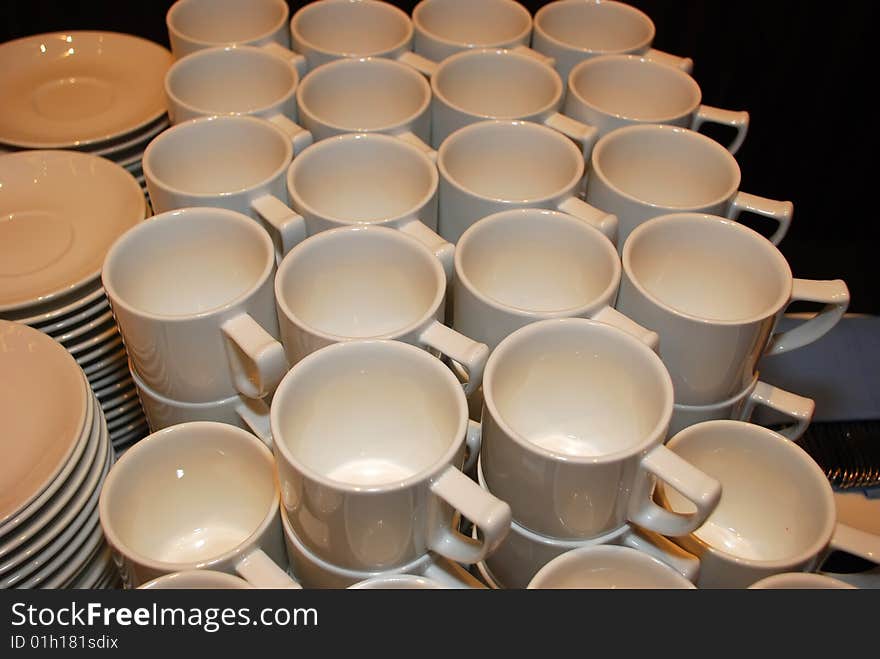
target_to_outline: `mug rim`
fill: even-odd
[[[783,569],[790,572],[791,566],[806,563],[820,554],[830,544],[837,521],[837,515],[830,484],[818,464],[796,443],[765,427],[743,421],[722,419],[706,421],[685,428],[667,441],[667,447],[674,451],[677,446],[687,441],[691,435],[697,435],[705,429],[723,427],[729,430],[731,435],[737,434],[737,430],[762,436],[768,439],[760,441],[774,442],[793,457],[788,461],[798,460],[820,489],[825,489],[828,495],[825,499],[828,522],[820,533],[820,537],[808,547],[789,557],[777,559],[755,559],[738,556],[708,543],[692,532],[685,537],[701,548],[697,555],[704,553],[720,558],[725,562],[741,567],[763,569]],[[656,496],[658,503],[668,510],[671,510],[663,484],[658,482]]]
[[[436,168],[428,156],[413,145],[394,136],[376,132],[354,132],[330,137],[316,142],[303,150],[287,167],[286,180],[287,189],[295,210],[304,215],[311,216],[340,225],[350,226],[355,225],[396,226],[396,223],[411,218],[416,220],[419,212],[430,203],[437,193],[439,182],[439,176]],[[380,220],[363,221],[344,218],[319,212],[302,198],[293,179],[301,167],[306,167],[309,159],[318,157],[313,154],[332,148],[336,145],[350,142],[357,143],[357,140],[383,143],[415,155],[421,162],[431,181],[430,188],[416,204],[404,212],[392,217],[383,216]]]
[[[188,54],[176,60],[167,71],[164,80],[164,86],[165,92],[172,104],[179,106],[191,113],[200,116],[258,116],[291,99],[297,92],[300,81],[297,68],[261,47],[245,44],[210,47],[198,50]],[[196,106],[182,99],[175,91],[172,84],[172,77],[183,75],[187,68],[200,59],[215,58],[219,60],[227,53],[236,51],[243,52],[261,58],[274,58],[291,72],[293,79],[292,85],[283,95],[270,103],[243,111],[219,113],[209,109]]]
[[[468,124],[452,132],[443,142],[437,150],[436,168],[443,180],[468,197],[506,205],[512,208],[516,208],[524,204],[538,204],[549,203],[557,197],[573,190],[584,175],[585,161],[580,151],[573,141],[544,125],[526,120],[494,119]],[[550,139],[555,140],[573,155],[576,165],[574,175],[565,186],[549,194],[540,197],[521,199],[510,199],[488,196],[472,191],[451,175],[446,165],[446,154],[456,142],[466,138],[471,132],[481,132],[500,126],[511,127],[515,130],[527,130],[546,135]]]
[[[790,301],[793,282],[793,276],[788,262],[779,250],[768,240],[755,231],[733,220],[710,214],[695,212],[682,212],[665,214],[654,217],[641,224],[632,231],[624,243],[621,255],[622,267],[627,279],[642,296],[665,313],[689,321],[708,326],[741,326],[761,322],[776,315]],[[646,289],[634,274],[632,265],[634,245],[639,238],[654,227],[667,225],[673,222],[692,222],[696,224],[707,222],[714,222],[730,231],[738,231],[758,245],[776,262],[778,272],[782,272],[788,283],[771,308],[757,314],[739,319],[714,319],[695,315],[672,306],[662,300]]]
[[[543,62],[510,48],[492,48],[487,47],[469,49],[450,56],[443,60],[431,77],[430,86],[433,96],[458,113],[471,117],[490,120],[497,119],[517,119],[526,116],[538,116],[555,110],[561,107],[563,100],[563,84],[561,78],[554,68]],[[495,57],[512,57],[543,72],[553,81],[554,91],[552,100],[539,108],[524,115],[496,115],[470,111],[450,99],[448,95],[440,87],[440,79],[451,68],[462,60],[475,59],[489,59],[490,56]]]
[[[606,186],[619,196],[630,202],[653,209],[662,209],[669,213],[700,212],[700,209],[708,208],[726,203],[738,192],[741,181],[741,170],[735,158],[725,147],[699,132],[683,127],[664,124],[642,123],[623,126],[612,130],[598,139],[590,157],[591,169],[590,173],[598,176]],[[599,161],[602,152],[622,136],[638,132],[668,133],[684,135],[686,139],[701,142],[716,153],[724,160],[733,173],[732,182],[724,194],[696,206],[692,204],[684,205],[661,204],[645,200],[623,190],[606,175]]]
[[[193,118],[170,127],[161,133],[149,143],[144,152],[142,160],[142,168],[148,187],[152,184],[162,189],[166,194],[189,197],[202,200],[207,199],[221,200],[254,191],[269,184],[284,173],[293,159],[293,146],[291,141],[283,131],[265,118],[249,115],[212,115]],[[218,192],[192,192],[172,185],[156,175],[151,159],[151,155],[158,145],[162,145],[170,139],[179,139],[174,137],[178,133],[184,135],[186,130],[194,130],[193,126],[208,125],[216,121],[218,126],[224,123],[234,122],[245,123],[260,127],[260,130],[270,130],[283,146],[285,155],[282,163],[272,171],[272,173],[260,181],[244,187]]]
[[[338,227],[314,234],[298,244],[284,257],[277,270],[274,283],[274,293],[278,307],[287,321],[310,334],[335,343],[355,340],[372,339],[384,339],[395,340],[417,329],[435,316],[438,311],[446,293],[446,277],[439,259],[425,246],[416,239],[395,228],[380,225],[364,224]],[[354,337],[339,335],[323,331],[306,322],[292,310],[282,289],[284,279],[288,271],[295,267],[295,261],[308,251],[321,250],[323,244],[348,240],[358,241],[359,232],[376,232],[386,240],[397,241],[402,245],[401,249],[411,249],[429,264],[434,275],[435,291],[431,304],[426,311],[416,320],[399,329],[379,335],[363,337]]]
[[[418,487],[449,467],[456,468],[452,461],[464,444],[469,419],[466,399],[461,384],[449,368],[440,360],[421,348],[397,340],[381,339],[363,339],[336,343],[323,347],[300,360],[283,377],[273,396],[273,404],[270,408],[270,423],[275,454],[300,478],[305,478],[330,490],[351,495],[371,495],[391,493]],[[395,352],[409,360],[422,360],[427,367],[435,371],[453,393],[458,409],[458,424],[442,456],[431,464],[406,478],[382,484],[362,485],[331,479],[305,463],[296,456],[283,438],[281,427],[282,406],[289,405],[287,391],[297,385],[300,379],[307,377],[312,369],[320,370],[321,362],[329,360],[337,361],[351,359],[348,354],[363,350],[374,352],[378,350],[390,355]]]
[[[102,270],[102,282],[106,293],[113,307],[120,307],[133,316],[154,322],[171,323],[186,323],[221,315],[244,303],[262,288],[275,271],[275,257],[274,244],[266,231],[254,220],[238,212],[221,208],[201,206],[172,210],[150,217],[148,222],[143,222],[133,227],[114,242],[106,254]],[[161,231],[167,225],[172,226],[186,221],[185,217],[206,215],[216,217],[221,216],[228,222],[237,223],[251,233],[261,243],[264,250],[265,261],[263,269],[252,285],[232,299],[220,305],[202,311],[184,314],[164,314],[149,311],[133,304],[120,294],[114,283],[114,269],[122,251],[131,243],[136,243],[143,232]]]
[[[324,63],[314,68],[304,76],[295,93],[299,112],[306,113],[328,128],[345,133],[355,132],[372,133],[380,133],[391,132],[404,129],[411,124],[429,109],[431,101],[431,88],[425,77],[407,65],[392,59],[374,56],[362,56],[364,57],[343,58]],[[417,82],[423,92],[423,99],[417,111],[406,118],[394,124],[370,129],[354,129],[331,122],[309,107],[305,100],[308,87],[320,84],[321,80],[320,76],[331,76],[336,69],[341,69],[345,67],[355,68],[366,64],[372,66],[383,67],[401,72]]]
[[[640,340],[621,329],[592,319],[567,317],[543,320],[528,324],[505,337],[490,355],[485,366],[483,377],[484,415],[486,408],[501,431],[523,450],[547,460],[575,465],[594,465],[614,463],[646,452],[663,443],[671,420],[674,400],[672,380],[660,357],[649,347]],[[493,383],[497,363],[520,342],[533,335],[568,325],[570,332],[603,332],[628,345],[628,349],[640,353],[661,381],[663,403],[661,415],[654,427],[637,442],[622,449],[600,455],[575,455],[558,452],[536,444],[511,426],[500,412],[494,400]]]
[[[270,29],[256,36],[243,41],[228,42],[224,41],[207,41],[190,36],[173,23],[176,14],[183,5],[194,4],[201,0],[177,0],[166,13],[166,27],[169,32],[173,32],[179,38],[203,48],[224,45],[247,44],[270,38],[287,23],[289,14],[289,7],[284,0],[270,0],[275,6],[283,8],[282,15],[279,21]]]
[[[376,0],[323,0],[319,2],[310,2],[302,6],[295,12],[290,20],[290,29],[292,37],[304,45],[310,51],[337,58],[380,56],[391,53],[405,46],[412,41],[414,32],[413,24],[408,15],[399,8],[389,3]],[[298,25],[305,14],[320,11],[329,4],[342,5],[362,4],[377,7],[398,19],[402,18],[406,27],[404,38],[390,47],[366,53],[359,53],[348,51],[337,51],[329,50],[319,47],[312,41],[304,37]]]
[[[650,47],[656,34],[656,27],[649,16],[637,8],[627,4],[613,0],[597,0],[593,2],[583,2],[583,0],[556,0],[558,1],[546,4],[535,13],[533,22],[535,31],[540,31],[542,36],[557,47],[572,52],[587,54],[608,54],[631,53]],[[540,22],[545,17],[553,11],[558,11],[560,7],[566,6],[589,5],[592,4],[603,4],[614,5],[636,17],[648,26],[649,37],[636,45],[625,48],[612,50],[600,50],[576,46],[565,42],[550,34]]]
[[[532,31],[533,27],[532,16],[524,6],[512,0],[502,0],[506,6],[516,11],[526,20],[526,28],[518,33],[514,37],[485,44],[467,43],[453,40],[440,36],[435,32],[427,28],[421,18],[425,6],[437,3],[443,0],[422,0],[413,8],[411,19],[415,30],[419,31],[434,41],[450,47],[461,48],[488,48],[501,47],[505,44],[520,41]]]
[[[110,545],[130,560],[151,570],[165,574],[196,569],[211,569],[217,565],[236,558],[249,550],[258,548],[259,540],[267,531],[275,519],[280,503],[280,491],[277,478],[273,478],[273,501],[269,511],[255,529],[232,549],[205,560],[179,563],[160,561],[136,551],[119,537],[110,519],[109,502],[116,483],[124,469],[129,472],[129,463],[136,465],[138,456],[147,451],[167,451],[166,445],[172,447],[178,442],[177,433],[186,433],[191,429],[209,429],[215,432],[237,435],[247,442],[271,470],[275,472],[275,461],[272,453],[260,439],[245,430],[224,423],[209,421],[193,421],[173,425],[150,434],[135,444],[118,459],[105,478],[99,497],[99,518],[102,529]]]
[[[456,278],[479,302],[498,311],[518,317],[538,320],[574,316],[590,311],[604,300],[608,299],[608,305],[614,297],[615,290],[619,287],[622,275],[622,267],[613,244],[596,228],[579,219],[564,212],[538,208],[514,208],[485,216],[468,227],[458,240],[454,254],[454,267]],[[463,264],[463,252],[468,247],[467,242],[474,239],[473,236],[491,225],[510,221],[519,216],[533,215],[534,214],[555,218],[551,222],[557,221],[585,230],[611,258],[613,272],[610,283],[592,300],[579,306],[549,311],[538,311],[506,304],[486,294],[474,285]]]
[[[664,124],[687,117],[695,112],[702,102],[702,90],[694,78],[687,73],[675,67],[652,60],[643,55],[628,53],[612,53],[586,59],[573,66],[568,77],[568,89],[572,95],[579,103],[596,112],[614,118],[631,122]],[[683,112],[652,117],[637,117],[617,112],[612,112],[597,105],[582,94],[578,86],[573,84],[575,77],[586,69],[598,67],[612,62],[627,63],[623,66],[633,65],[664,70],[680,79],[692,90],[695,101]]]

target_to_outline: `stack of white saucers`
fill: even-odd
[[[141,162],[146,145],[170,124],[165,109],[163,86],[165,74],[172,61],[171,53],[160,45],[135,36],[109,32],[74,31],[30,36],[0,44],[0,96],[4,101],[0,106],[0,152],[34,149],[73,149],[104,157],[127,169],[136,178],[145,194],[146,190]]]
[[[72,151],[40,151],[36,150],[0,155],[0,256],[0,319],[14,320],[49,335],[67,349],[85,373],[104,414],[114,449],[120,451],[149,432],[127,365],[127,357],[100,280],[105,252],[119,236],[146,217],[146,202],[134,177],[121,167],[99,157]]]
[[[102,409],[74,359],[56,342],[29,326],[0,320],[0,459],[5,467],[0,472],[0,588],[91,588],[116,586],[118,575],[100,527],[97,503],[103,482],[115,459]]]

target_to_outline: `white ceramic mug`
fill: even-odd
[[[422,243],[402,232],[385,227],[365,225],[339,228],[316,234],[298,245],[281,261],[275,281],[276,300],[282,340],[289,362],[293,365],[320,348],[339,342],[366,338],[399,340],[448,357],[464,367],[467,377],[466,396],[480,386],[489,347],[443,325],[447,280],[441,263]]]
[[[432,144],[436,148],[454,131],[464,126],[487,119],[520,119],[544,124],[574,140],[580,145],[584,158],[588,160],[598,134],[596,129],[561,113],[563,101],[563,84],[558,74],[552,67],[553,61],[523,47],[515,49],[471,50],[454,55],[443,61],[431,77],[432,100]]]
[[[298,581],[305,588],[334,589],[344,589],[368,582],[386,582],[407,576],[411,579],[415,577],[436,584],[441,588],[466,589],[477,589],[486,588],[482,584],[459,565],[431,552],[426,553],[402,566],[379,571],[357,570],[332,564],[316,555],[308,549],[294,531],[286,512],[282,506],[281,515],[287,552],[292,571]]]
[[[752,382],[738,394],[720,403],[694,406],[675,403],[669,433],[670,438],[686,427],[705,421],[727,419],[749,421],[755,409],[759,407],[765,407],[782,415],[790,424],[776,431],[794,441],[800,438],[808,427],[812,419],[816,403],[811,399],[797,395],[761,381],[756,373]]]
[[[276,124],[288,134],[297,136],[295,143],[298,151],[311,142],[311,136],[300,133],[301,129],[293,123],[297,120],[296,93],[300,78],[290,52],[274,43],[261,48],[248,46],[222,47],[201,50],[176,61],[169,69],[165,78],[165,89],[169,118],[175,124],[201,117],[216,115],[246,115],[262,117]]]
[[[793,203],[785,201],[777,201],[738,191],[741,177],[739,166],[729,151],[709,137],[682,127],[653,124],[641,124],[618,128],[601,137],[593,148],[586,190],[586,201],[616,215],[619,221],[618,246],[620,250],[630,233],[648,219],[668,213],[688,211],[725,216],[735,220],[743,211],[755,213],[778,223],[769,240],[777,245],[787,232],[793,213]]]
[[[880,538],[837,523],[833,491],[823,471],[806,452],[796,444],[768,429],[741,421],[719,420],[690,426],[669,440],[668,448],[722,482],[723,494],[717,507],[704,524],[693,532],[675,539],[677,543],[698,557],[701,563],[697,586],[712,588],[744,588],[765,577],[784,572],[811,571],[820,566],[829,550],[842,550],[874,562],[880,558]],[[655,496],[669,510],[682,511],[691,508],[678,494],[660,483]]]
[[[669,63],[689,73],[693,67],[693,60],[672,55],[655,49],[651,47],[655,34],[655,26],[648,16],[636,8],[626,4],[609,0],[559,0],[547,4],[537,11],[534,17],[532,48],[555,59],[557,70],[565,82],[574,66],[585,59],[606,54],[628,53],[641,54],[653,60]]]
[[[751,589],[857,589],[857,587],[834,578],[819,574],[796,572],[791,573],[782,573],[761,579],[747,587]]]
[[[433,62],[412,52],[414,30],[408,15],[399,8],[389,3],[376,0],[323,0],[308,3],[295,12],[290,22],[290,29],[294,50],[305,57],[310,69],[337,59],[355,57],[383,57],[399,60],[418,70],[429,71],[435,66]]]
[[[672,383],[660,359],[648,346],[624,331],[603,323],[576,317],[538,321],[507,336],[491,354],[484,372],[481,462],[488,490],[510,505],[514,520],[527,529],[546,536],[567,539],[586,539],[601,536],[631,522],[657,533],[679,535],[698,528],[715,507],[721,492],[719,484],[663,446],[673,406]],[[695,512],[674,515],[652,503],[651,494],[656,480],[672,483],[695,505]]]
[[[513,0],[422,0],[413,8],[412,17],[415,32],[414,43],[415,52],[431,60],[439,62],[456,53],[473,48],[512,48],[519,45],[528,46],[531,38],[532,20],[529,10]]]
[[[620,260],[614,247],[597,229],[576,217],[559,212],[539,209],[516,209],[494,214],[479,220],[463,233],[456,246],[453,313],[455,330],[486,344],[493,350],[507,335],[528,324],[549,318],[572,317],[593,318],[628,331],[653,348],[657,348],[657,334],[634,323],[611,307],[616,298],[621,274]]]
[[[395,590],[418,589],[445,589],[449,587],[438,582],[425,577],[405,574],[396,574],[392,575],[384,575],[370,578],[359,582],[349,587],[351,589],[386,589]]]
[[[277,43],[284,47],[290,47],[290,36],[288,26],[289,9],[285,0],[177,0],[166,13],[166,21],[171,49],[176,59],[201,49],[229,45],[253,45],[258,46],[270,43]]]
[[[534,576],[528,585],[528,589],[694,589],[695,585],[659,560],[632,548],[616,546],[595,546],[571,550],[553,559]]]
[[[531,580],[542,567],[558,556],[566,552],[588,546],[610,545],[627,546],[653,556],[674,569],[689,581],[695,581],[700,561],[664,537],[626,524],[602,536],[588,540],[567,540],[548,537],[533,532],[512,521],[510,531],[502,543],[479,565],[491,578],[492,585],[499,588],[518,589],[526,588]],[[478,462],[478,477],[481,487],[486,488],[481,466]]]
[[[682,213],[657,217],[644,223],[631,233],[622,251],[623,274],[616,308],[634,320],[659,333],[663,360],[672,377],[677,403],[688,405],[712,405],[736,395],[753,381],[759,359],[765,354],[778,354],[809,344],[833,328],[846,311],[849,301],[848,289],[842,280],[822,281],[794,279],[787,261],[777,248],[758,233],[732,220],[695,213]],[[818,314],[788,331],[774,333],[777,322],[789,304],[800,299],[826,305]]]
[[[749,112],[727,110],[701,104],[702,92],[696,81],[681,69],[637,55],[606,55],[585,60],[573,68],[569,75],[564,110],[566,115],[596,129],[602,135],[622,126],[644,123],[677,125],[697,130],[705,124],[716,124],[736,130],[736,136],[727,148],[733,155],[737,152],[746,137],[749,123]]]
[[[275,256],[271,239],[255,222],[237,212],[211,208],[190,208],[158,215],[129,230],[112,245],[104,261],[102,280],[132,365],[146,385],[158,393],[178,401],[200,403],[228,398],[238,391],[250,398],[261,398],[273,390],[288,368],[282,346],[275,340],[279,334],[273,290]]]
[[[99,508],[101,525],[127,587],[135,587],[161,575],[188,570],[207,569],[239,575],[256,587],[298,587],[285,572],[287,563],[279,514],[279,493],[272,454],[260,440],[242,429],[214,422],[193,422],[166,428],[132,445],[110,470],[100,495]]]
[[[171,426],[192,421],[215,421],[240,427],[252,432],[271,447],[271,431],[269,425],[269,406],[264,400],[250,398],[237,394],[223,400],[200,403],[187,403],[171,399],[155,392],[145,384],[135,370],[131,367],[131,377],[137,389],[140,402],[152,432]]]
[[[466,461],[476,463],[479,439],[479,426],[468,421],[466,400],[458,380],[444,364],[419,348],[397,341],[364,340],[333,344],[307,356],[289,371],[274,396],[270,416],[284,504],[296,535],[311,552],[326,562],[344,568],[373,571],[399,567],[430,551],[465,564],[480,561],[498,545],[509,529],[511,508],[480,488],[459,470]],[[458,532],[452,520],[457,510],[481,530],[484,538],[477,543]]]
[[[293,211],[277,221],[286,251],[306,237],[335,227],[365,224],[381,225],[398,229],[419,239],[442,261],[447,276],[451,277],[454,246],[436,234],[438,173],[431,159],[415,146],[390,136],[376,133],[342,135],[320,141],[308,148],[293,161],[287,172],[287,185]]]
[[[547,126],[525,121],[480,121],[459,129],[446,138],[438,150],[437,166],[440,172],[440,203],[439,232],[447,240],[455,244],[469,226],[487,215],[513,208],[544,208],[562,211],[574,215],[596,227],[613,242],[617,235],[617,218],[582,201],[577,195],[585,166],[583,155],[572,141]]]
[[[311,136],[303,130],[292,136],[264,118],[244,116],[213,116],[186,121],[165,131],[150,143],[144,153],[143,170],[153,209],[157,214],[181,208],[204,206],[226,208],[252,217],[268,229],[278,245],[279,257],[302,237],[292,238],[284,233],[284,222],[291,213],[287,207],[288,195],[285,186],[285,175],[295,152],[311,143]],[[297,139],[304,135],[309,137],[298,144]]]
[[[254,588],[247,581],[227,573],[210,570],[191,570],[187,571],[170,573],[152,580],[138,587],[140,589],[157,590],[172,589],[170,590],[185,589],[250,589]]]

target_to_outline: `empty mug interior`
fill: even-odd
[[[788,300],[791,289],[791,270],[781,253],[768,241],[756,233],[732,221],[696,214],[659,217],[642,225],[630,237],[625,247],[624,262],[633,282],[656,301],[681,313],[700,319],[724,322],[741,322],[766,318],[776,313]]]
[[[692,426],[678,434],[670,443],[670,448],[701,471],[722,483],[723,494],[716,509],[694,535],[715,550],[740,559],[759,561],[805,560],[821,551],[829,542],[836,515],[830,486],[818,466],[795,444],[769,430],[741,422],[715,421]],[[672,510],[687,511],[692,506],[668,486],[663,491]]]
[[[605,237],[575,218],[550,211],[530,210],[509,212],[477,222],[458,243],[459,274],[472,289],[498,304],[527,312],[558,312],[583,308],[604,297],[610,298],[620,279],[620,266],[614,249]]]
[[[428,203],[436,191],[437,173],[429,159],[412,147],[392,137],[371,134],[367,135],[348,135],[322,141],[306,150],[293,163],[288,178],[291,195],[319,215],[344,222],[381,222],[415,212]]]
[[[114,466],[114,476],[101,514],[105,529],[109,527],[125,550],[155,563],[174,564],[202,563],[216,559],[235,549],[261,528],[275,511],[278,502],[273,459],[257,440],[243,431],[229,432],[230,427],[212,423],[180,425],[146,439]]]
[[[454,108],[470,114],[490,118],[511,118],[525,117],[554,109],[562,97],[562,81],[552,68],[528,56],[504,51],[480,51],[461,54],[448,60],[438,70],[433,79],[433,88],[436,94]]]
[[[335,0],[330,2],[311,3],[298,11],[293,18],[291,27],[294,37],[310,48],[332,54],[354,56],[364,56],[379,54],[405,46],[412,36],[412,29],[408,16],[392,5],[371,0]]]
[[[202,114],[248,114],[271,106],[282,101],[295,90],[297,82],[295,70],[282,59],[262,50],[248,47],[239,47],[205,51],[200,51],[178,61],[169,72],[165,90],[180,103]]]
[[[593,153],[592,163],[595,171],[622,194],[643,203],[675,209],[699,209],[722,203],[731,198],[739,186],[740,176],[738,165],[726,149],[709,138],[685,129],[650,125],[625,128],[610,133],[599,141]]]
[[[252,41],[271,34],[283,26],[288,14],[286,3],[275,0],[260,0],[245,2],[238,0],[187,0],[176,5],[168,17],[169,26],[189,39],[208,44],[222,44]]]
[[[170,129],[151,142],[145,153],[143,163],[145,174],[159,185],[171,190],[193,195],[213,195],[243,191],[269,181],[283,172],[292,159],[292,145],[283,133],[264,120],[248,117],[214,117],[182,123]]]
[[[653,23],[645,14],[631,6],[616,2],[591,2],[579,0],[574,0],[567,2],[555,2],[541,9],[535,16],[535,25],[550,37],[569,47],[592,52],[627,52],[647,47],[653,39],[655,31]]]
[[[185,316],[212,311],[240,299],[269,277],[274,266],[274,254],[271,240],[261,227],[251,219],[229,211],[189,209],[184,211],[175,211],[141,224],[123,237],[113,248],[105,264],[104,279],[113,300],[134,309],[137,313],[170,317]]]
[[[584,167],[583,157],[573,142],[546,127],[520,122],[477,123],[458,130],[447,138],[441,147],[438,162],[441,170],[449,180],[472,194],[499,200],[524,202],[540,200],[564,193],[573,188],[582,176]]]
[[[424,0],[413,11],[413,23],[435,39],[473,47],[488,46],[507,43],[527,34],[531,26],[531,18],[527,10],[517,3],[506,0],[482,0],[478,3],[471,0]]]
[[[646,122],[659,122],[676,119],[695,110],[701,101],[701,93],[699,87],[691,77],[678,69],[635,56],[607,56],[588,60],[574,68],[569,83],[569,92],[587,105],[607,114],[622,118]]]
[[[344,131],[366,131],[394,128],[413,120],[426,110],[431,98],[430,87],[422,75],[403,64],[383,59],[363,59],[359,60],[342,60],[321,66],[313,71],[303,81],[298,97],[301,111],[309,113],[323,123]]]
[[[309,239],[288,255],[279,273],[277,286],[278,302],[284,313],[313,332],[336,339],[376,337],[396,337],[414,328],[428,316],[436,312],[442,302],[446,280],[436,258],[396,230],[377,227],[361,227],[320,234]]]
[[[505,424],[513,436],[556,455],[600,459],[629,454],[655,441],[665,430],[671,414],[672,398],[668,375],[651,350],[617,328],[593,321],[556,320],[530,325],[510,335],[493,354],[484,376],[484,397],[495,409],[494,416]]]
[[[336,344],[312,354],[296,365],[277,392],[273,404],[273,435],[285,454],[314,478],[330,481],[333,485],[363,488],[390,486],[409,480],[439,464],[451,462],[463,439],[466,410],[460,385],[441,362],[422,350],[403,343],[366,341]]]
[[[562,554],[548,563],[532,580],[532,587],[544,589],[660,589],[693,588],[692,584],[671,568],[654,558],[635,549],[615,546],[595,546],[570,551]]]

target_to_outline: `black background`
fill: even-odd
[[[657,30],[654,47],[694,59],[694,76],[702,87],[705,104],[751,112],[750,132],[738,156],[743,173],[742,190],[756,194],[795,202],[793,226],[780,247],[789,260],[795,277],[846,280],[852,293],[851,312],[880,313],[876,243],[880,234],[874,212],[880,184],[876,179],[878,101],[873,98],[878,77],[875,68],[877,44],[868,37],[876,31],[877,3],[848,1],[815,3],[786,0],[631,0],[654,20]],[[79,29],[102,29],[137,34],[168,46],[164,16],[172,0],[99,0],[79,2],[68,0],[1,0],[0,5],[0,41],[43,32]],[[394,2],[409,13],[416,0]],[[522,2],[533,12],[545,2]],[[306,2],[289,1],[292,13]],[[760,220],[751,225],[761,230]]]

